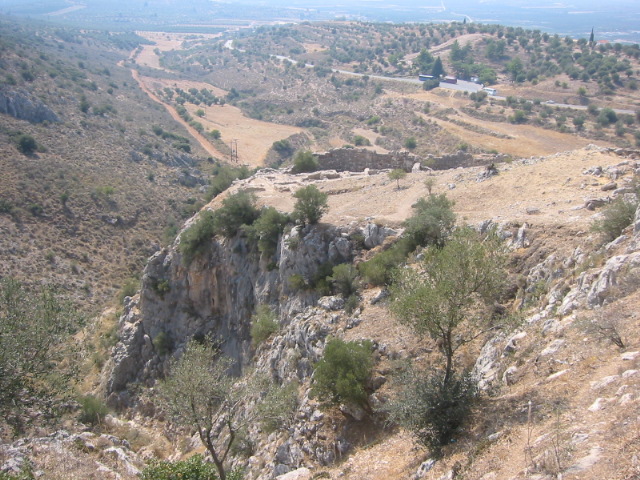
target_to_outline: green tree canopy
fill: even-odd
[[[44,400],[52,399],[63,391],[66,384],[65,378],[59,367],[60,361],[69,353],[65,346],[78,323],[78,318],[69,305],[65,303],[53,287],[44,287],[34,290],[28,289],[14,279],[6,278],[0,281],[0,414],[16,428],[20,428],[20,409],[35,405],[41,408],[45,406]]]
[[[358,405],[366,405],[367,399],[367,393],[365,388],[366,382],[370,378],[373,366],[373,361],[370,342],[345,342],[341,339],[333,338],[328,341],[325,348],[323,358],[316,364],[314,372],[314,384],[312,388],[312,394],[328,399],[334,403],[350,403]]]
[[[223,235],[226,237],[231,237],[235,235],[243,225],[252,225],[256,219],[260,216],[260,210],[256,207],[254,194],[244,191],[240,191],[222,200],[222,205],[218,210],[214,211],[214,227],[215,233]]]
[[[503,286],[505,257],[500,239],[493,233],[483,238],[469,227],[456,230],[443,247],[427,249],[419,271],[405,268],[392,288],[393,298],[392,309],[402,322],[408,324],[420,335],[426,335],[439,342],[446,360],[444,379],[445,384],[452,376],[454,355],[458,348],[476,338],[480,333],[491,327],[486,306],[495,301]]]
[[[269,257],[275,254],[277,249],[279,236],[289,221],[289,217],[286,213],[281,213],[273,207],[267,207],[262,210],[258,219],[254,222],[252,227],[249,231],[249,236],[257,241],[260,252]]]
[[[414,211],[413,215],[404,222],[405,229],[405,235],[411,239],[414,248],[419,245],[424,246],[433,244],[441,247],[454,228],[456,218],[453,209],[454,202],[448,199],[445,194],[436,195],[430,194],[429,196],[420,198],[412,207]]]
[[[294,173],[298,173],[313,172],[319,169],[318,162],[316,158],[311,151],[299,151],[294,158],[294,165],[292,171]]]
[[[405,178],[407,174],[405,170],[397,168],[392,170],[391,170],[388,175],[391,180],[395,180],[397,183],[397,188],[399,191],[400,187],[399,182],[400,180]]]
[[[176,424],[196,429],[200,439],[212,458],[218,472],[220,480],[227,480],[225,463],[240,425],[240,406],[244,395],[234,384],[234,380],[229,373],[231,365],[230,359],[221,356],[209,346],[191,340],[181,358],[171,363],[168,377],[158,387],[159,400],[163,409]],[[225,429],[228,435],[221,435]]]
[[[303,225],[308,224],[316,224],[328,209],[328,195],[322,192],[314,185],[309,185],[298,190],[294,195],[297,200],[294,209],[293,216],[300,221]]]
[[[440,57],[436,57],[431,72],[432,75],[437,78],[444,75],[445,71],[441,60]]]

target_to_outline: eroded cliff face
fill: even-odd
[[[59,121],[58,116],[46,105],[39,99],[26,90],[22,89],[4,87],[0,89],[0,113],[4,113],[21,120],[25,120],[31,123],[41,123],[45,121],[55,122]]]
[[[285,324],[319,299],[315,292],[295,291],[289,281],[292,275],[299,275],[306,280],[312,279],[320,265],[330,262],[335,264],[351,260],[352,244],[346,231],[333,227],[321,225],[302,229],[297,227],[281,238],[275,260],[262,258],[254,245],[243,235],[230,239],[213,238],[203,253],[187,263],[177,248],[179,242],[156,253],[145,267],[140,295],[125,298],[124,310],[119,326],[120,340],[114,349],[104,386],[111,405],[122,405],[128,402],[127,384],[134,382],[149,385],[165,373],[170,358],[181,353],[189,340],[194,337],[210,337],[219,344],[222,351],[234,360],[238,371],[248,362],[250,353],[250,319],[258,304],[268,304],[278,311],[281,323]]]

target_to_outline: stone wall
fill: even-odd
[[[321,169],[325,170],[348,171],[361,172],[367,168],[376,170],[400,168],[410,173],[414,164],[419,163],[424,167],[440,170],[454,168],[461,166],[470,166],[474,161],[472,154],[460,151],[454,154],[437,157],[431,155],[426,158],[422,158],[405,151],[395,151],[386,154],[364,149],[340,148],[316,154]]]
[[[408,152],[401,151],[384,154],[378,153],[374,151],[363,149],[342,148],[330,150],[328,152],[316,154],[321,169],[325,170],[348,171],[353,171],[360,172],[367,168],[372,169],[388,169],[401,168],[409,172],[415,163],[420,162],[420,158]]]

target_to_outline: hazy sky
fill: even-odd
[[[0,0],[0,13],[38,18],[78,26],[115,29],[165,28],[171,26],[205,24],[221,19],[234,19],[248,21],[283,21],[326,20],[343,18],[371,21],[414,22],[446,22],[465,19],[469,22],[494,23],[533,29],[575,37],[583,37],[589,34],[592,27],[599,33],[599,38],[615,41],[640,42],[640,0],[572,0],[568,1],[546,0],[72,0]]]

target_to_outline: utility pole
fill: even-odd
[[[231,163],[238,163],[238,156],[237,139],[232,139],[230,143],[231,153],[231,157],[230,159]]]

